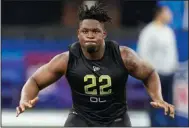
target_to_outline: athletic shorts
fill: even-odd
[[[76,112],[73,110],[71,110],[66,121],[64,125],[64,127],[131,127],[131,124],[130,119],[127,112],[125,114],[120,117],[115,119],[112,123],[106,125],[95,123],[91,123],[94,121],[90,121],[85,119]]]

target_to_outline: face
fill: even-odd
[[[170,23],[172,20],[172,14],[171,10],[167,7],[164,7],[162,10],[162,11],[160,15],[162,19],[165,23]]]
[[[87,19],[82,21],[81,20],[80,26],[78,30],[78,37],[81,47],[87,51],[89,53],[91,53],[98,52],[101,46],[103,46],[104,40],[106,37],[106,33],[105,33],[103,24],[96,20],[91,19]]]

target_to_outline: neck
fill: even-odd
[[[165,25],[165,24],[162,20],[158,19],[155,19],[153,22],[158,25],[161,26]]]
[[[104,55],[105,49],[105,41],[103,44],[98,51],[99,52],[89,53],[85,50],[86,49],[81,48],[84,55],[87,59],[92,60],[97,60],[101,59]]]

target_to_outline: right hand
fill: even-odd
[[[32,108],[37,102],[39,98],[37,97],[32,100],[26,101],[20,101],[20,105],[16,108],[16,117],[17,117],[22,113],[28,108]]]

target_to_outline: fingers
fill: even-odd
[[[164,113],[166,116],[169,112],[169,108],[167,103],[166,103],[162,104],[162,105],[164,109]]]
[[[174,106],[165,102],[164,105],[165,116],[166,115],[170,114],[168,115],[173,118],[174,118],[175,112]]]
[[[25,111],[25,106],[23,105],[21,105],[17,107],[16,110],[16,117],[17,117],[22,113]]]
[[[163,108],[164,110],[164,114],[167,115],[169,111],[168,105],[167,104],[162,102],[163,103],[157,102],[154,103],[156,109],[157,108]]]
[[[25,111],[25,106],[26,105],[22,104],[20,106],[22,112]]]
[[[23,103],[26,107],[31,108],[32,108],[32,104],[28,102],[25,102]]]
[[[30,105],[35,105],[39,99],[40,98],[36,97],[28,103],[32,104]]]
[[[33,106],[31,103],[27,102],[22,102],[24,103],[20,104],[21,105],[17,107],[16,110],[16,117],[17,117],[22,113],[28,108],[32,108]]]
[[[158,108],[158,106],[157,102],[152,102],[150,103],[154,108]]]
[[[16,110],[16,117],[18,117],[21,112],[21,111],[20,107],[17,107]]]
[[[169,105],[168,107],[169,107],[170,112],[169,117],[170,115],[173,119],[175,114],[175,109],[173,105]]]
[[[155,108],[163,108],[164,109],[164,113],[165,115],[169,115],[170,117],[174,118],[175,113],[175,109],[173,105],[169,104],[166,102],[151,102],[150,104]]]
[[[37,96],[35,99],[34,97],[34,99],[27,102],[26,101],[21,103],[20,106],[19,105],[16,109],[16,117],[17,117],[22,113],[28,108],[32,108],[37,102],[39,99]]]
[[[151,102],[150,104],[155,108],[166,108],[163,106],[165,105],[159,102]]]

